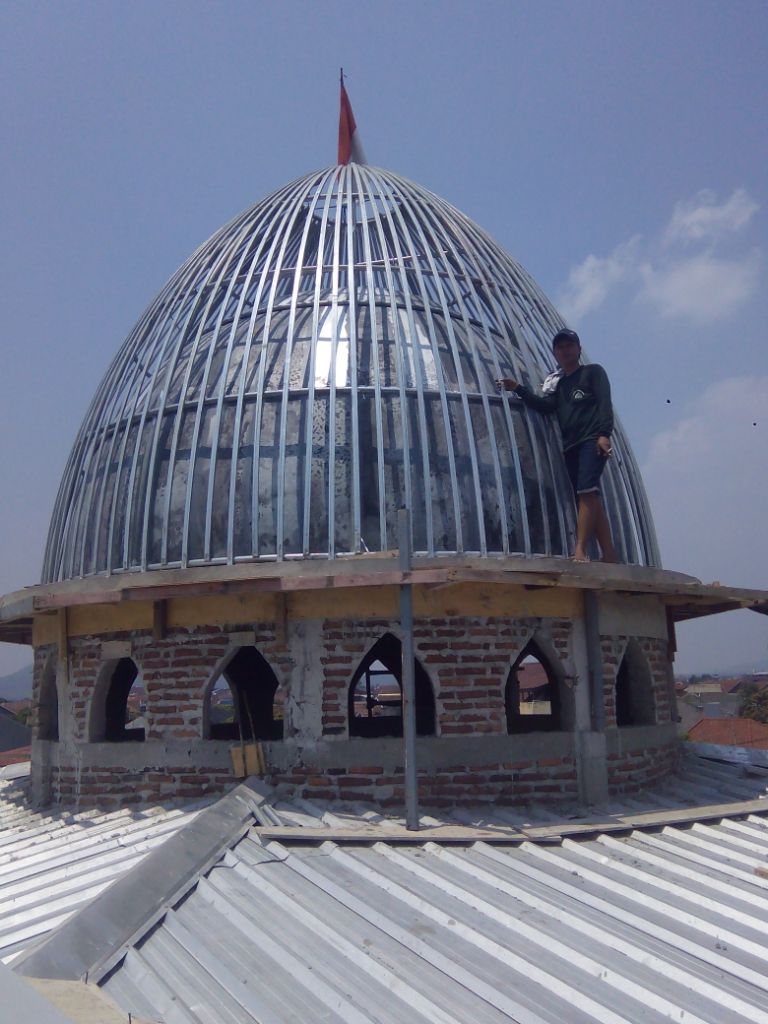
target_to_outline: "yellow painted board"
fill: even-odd
[[[88,605],[76,606],[69,609],[69,636],[77,636],[139,630],[151,630],[153,622],[152,603],[137,602],[114,605]]]
[[[290,594],[270,593],[222,595],[174,598],[167,602],[167,624],[169,629],[202,625],[246,625],[250,623],[314,619],[397,619],[399,614],[399,587],[390,586],[298,591]],[[533,589],[507,584],[460,583],[432,586],[414,585],[414,613],[417,618],[464,616],[513,618],[534,617],[580,618],[582,614],[581,591],[553,588]],[[153,624],[153,607],[151,602],[128,602],[121,604],[72,606],[68,611],[68,636],[98,635],[137,630],[152,632]],[[37,615],[33,627],[33,642],[35,647],[58,641],[57,617],[49,615]]]
[[[242,624],[263,621],[276,621],[279,594],[271,593],[258,593],[256,594],[236,594],[205,597],[184,597],[169,599],[167,610],[167,625],[169,629],[180,626]]]

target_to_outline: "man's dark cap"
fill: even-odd
[[[552,350],[560,342],[574,342],[581,347],[580,339],[577,333],[570,329],[564,328],[557,332],[552,340]]]

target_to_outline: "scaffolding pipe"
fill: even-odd
[[[415,690],[412,586],[410,582],[403,582],[400,586],[400,620],[402,635],[402,687],[406,829],[417,830],[419,826],[416,750]],[[398,510],[399,556],[399,566],[402,573],[411,573],[411,518],[408,508]]]

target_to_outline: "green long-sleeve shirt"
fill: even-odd
[[[556,413],[561,433],[564,451],[568,450],[585,441],[603,436],[610,437],[613,429],[613,415],[609,380],[604,370],[599,364],[588,364],[561,378],[552,394],[542,396],[534,393],[521,384],[515,392],[526,405],[544,414]]]

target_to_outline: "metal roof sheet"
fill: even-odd
[[[74,813],[64,808],[37,810],[28,806],[25,778],[0,782],[0,961],[7,963],[63,922],[104,890],[117,878],[140,862],[147,853],[192,820],[200,810],[200,803],[183,807],[153,807],[140,810],[130,809],[107,813],[94,810]]]
[[[263,842],[255,830],[232,847],[150,935],[132,945],[121,966],[104,981],[108,993],[127,1010],[178,1022],[306,1021],[395,1022],[498,1022],[512,1019],[525,1024],[645,1021],[768,1022],[768,941],[764,925],[768,904],[768,879],[754,872],[768,859],[768,825],[763,817],[749,816],[745,821],[664,829],[657,835],[635,832],[619,839],[607,836],[546,846],[529,842],[511,846],[447,847],[434,842],[398,848],[385,841],[344,847],[330,841],[317,846]]]
[[[678,1021],[717,1024],[768,1023],[768,813],[765,771],[691,759],[680,777],[650,794],[629,797],[586,813],[456,811],[450,818],[424,815],[420,825],[441,839],[404,831],[401,821],[356,808],[293,800],[270,803],[268,788],[249,780],[212,806],[15,967],[19,972],[47,977],[90,976],[127,1012],[172,1024],[283,1024],[308,1021],[391,1022],[577,1024]],[[88,952],[70,955],[73,944]]]

